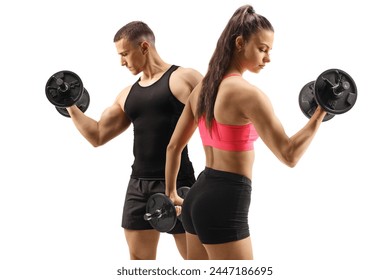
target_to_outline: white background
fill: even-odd
[[[155,31],[157,50],[166,62],[196,69],[204,74],[220,33],[235,10],[243,4],[252,4],[257,12],[266,16],[275,27],[275,40],[270,64],[258,75],[248,73],[244,76],[268,95],[287,133],[291,136],[308,122],[298,106],[298,95],[302,86],[329,68],[338,68],[350,73],[358,87],[358,101],[352,110],[323,124],[309,149],[296,167],[291,169],[279,162],[259,139],[256,143],[256,162],[254,168],[252,204],[250,211],[250,223],[255,259],[249,266],[274,266],[274,275],[269,279],[389,279],[390,248],[389,229],[390,200],[388,167],[389,149],[389,129],[387,109],[390,102],[387,67],[389,63],[388,14],[384,1],[307,0],[221,1],[42,1],[14,0],[0,3],[1,138],[0,153],[1,169],[0,184],[0,279],[116,279],[116,268],[142,264],[128,261],[127,247],[120,223],[124,198],[132,163],[132,128],[102,147],[95,149],[85,141],[68,118],[62,117],[46,99],[44,88],[49,76],[60,70],[71,70],[79,74],[91,96],[91,103],[86,115],[98,119],[103,110],[112,103],[120,90],[138,79],[121,66],[113,41],[114,33],[128,21],[143,20]],[[170,236],[163,234],[161,238],[156,265],[199,265],[203,263],[182,262]],[[198,175],[204,164],[202,148],[197,133],[190,144],[190,155]]]

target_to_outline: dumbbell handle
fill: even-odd
[[[337,84],[333,84],[329,79],[325,78],[322,79],[332,88],[334,97],[338,97],[346,90],[350,88],[350,83],[346,81],[341,81],[341,77],[339,77],[339,80]]]
[[[53,75],[52,78],[54,78],[56,80],[56,84],[60,87],[58,88],[63,92],[67,91],[69,88],[69,87],[68,83],[64,82],[64,80],[60,78],[58,78]]]
[[[57,90],[58,90],[62,93],[64,93],[68,91],[71,88],[76,85],[78,86],[79,84],[80,83],[76,80],[69,83],[65,82],[64,80],[53,75],[52,78],[55,79],[56,83],[58,86]]]
[[[153,213],[146,213],[144,216],[144,220],[149,221],[153,219],[158,219],[162,217],[165,212],[164,213],[162,209],[158,209]]]

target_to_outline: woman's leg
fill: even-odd
[[[250,237],[241,240],[230,242],[219,244],[203,244],[206,250],[210,260],[252,260],[253,258],[252,246]]]
[[[187,259],[190,260],[206,260],[208,259],[208,255],[205,249],[205,248],[199,239],[197,235],[186,233],[187,245]]]
[[[187,259],[187,248],[186,235],[185,233],[181,233],[179,234],[173,234],[174,239],[179,252],[183,259]]]

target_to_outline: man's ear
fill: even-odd
[[[140,44],[140,46],[142,54],[144,54],[144,55],[148,53],[150,45],[149,44],[147,41],[142,41]]]

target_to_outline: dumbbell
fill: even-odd
[[[317,79],[306,84],[299,93],[299,104],[302,111],[306,117],[311,118],[315,111],[317,106],[321,106],[327,113],[323,120],[324,121],[330,120],[332,118],[336,115],[345,113],[353,107],[357,99],[357,88],[355,83],[351,76],[343,70],[337,69],[329,69],[320,74]]]
[[[70,117],[70,116],[66,108],[75,105],[83,112],[87,111],[90,101],[90,97],[88,91],[83,87],[83,83],[80,77],[75,73],[71,71],[63,70],[65,71],[60,71],[52,75],[47,81],[45,89],[46,95],[48,99],[55,107],[60,114],[66,117]]]
[[[177,219],[181,220],[181,215],[177,217],[175,206],[168,196],[162,193],[156,193],[151,196],[148,200],[146,206],[146,213],[144,216],[144,220],[149,221],[153,228],[160,232],[167,232],[173,229],[176,224]],[[184,199],[190,189],[189,187],[184,186],[177,189],[178,195]]]

